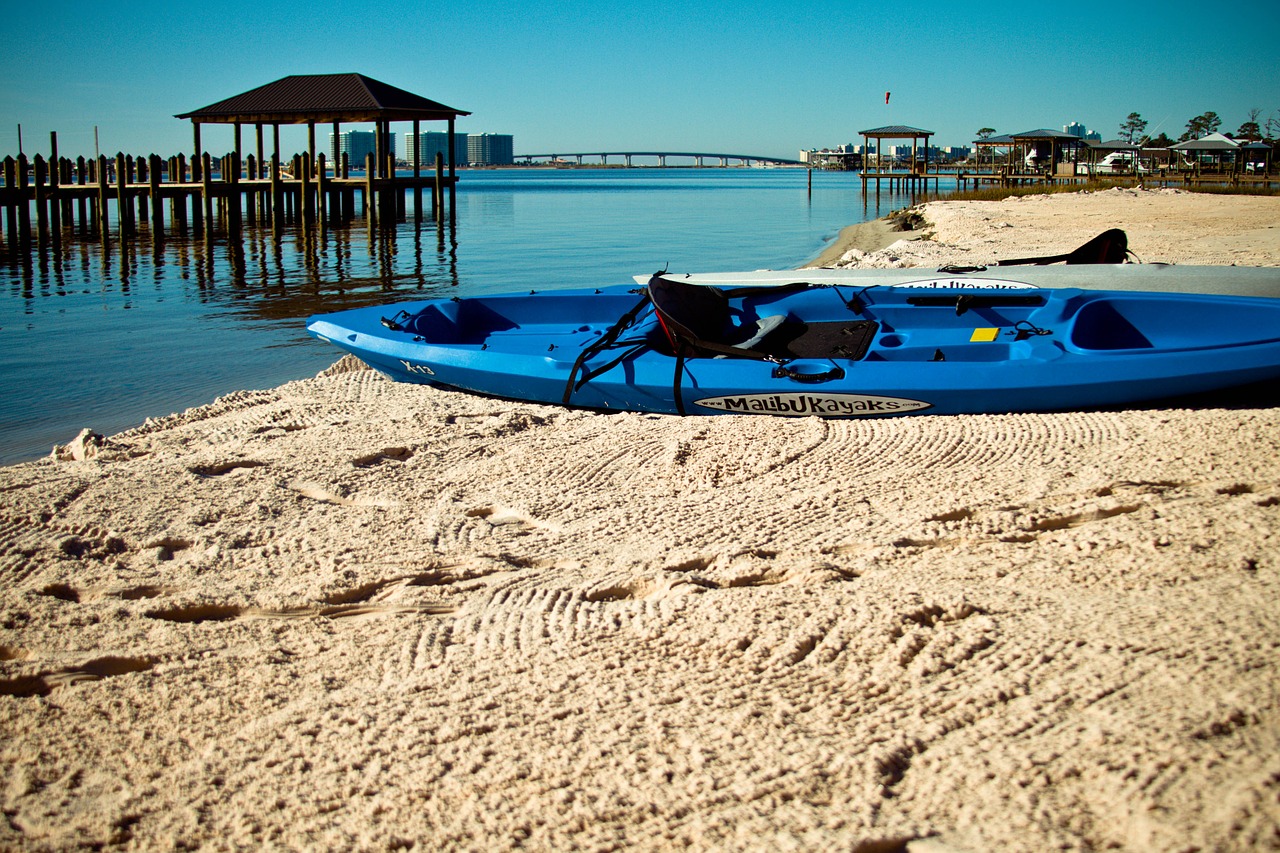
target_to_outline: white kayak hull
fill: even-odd
[[[952,273],[926,268],[885,269],[808,269],[707,273],[665,273],[663,277],[679,282],[717,287],[758,287],[781,286],[803,282],[820,285],[916,287],[930,289],[976,289],[1076,288],[1088,290],[1108,290],[1280,298],[1280,267],[1201,266],[1165,264],[1079,264],[1048,266],[994,266],[981,270]],[[648,283],[651,275],[636,275],[635,280],[641,284]]]

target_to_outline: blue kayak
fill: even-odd
[[[1280,298],[1058,288],[947,289],[798,283],[785,286],[709,287],[658,274],[642,287],[627,286],[419,301],[312,316],[307,332],[346,350],[394,380],[449,387],[503,398],[597,409],[686,414],[758,414],[834,417],[1046,411],[1111,406],[1227,388],[1280,378]]]

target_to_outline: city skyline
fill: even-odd
[[[801,150],[856,143],[859,130],[898,123],[931,130],[938,147],[970,145],[982,126],[1003,134],[1078,122],[1111,140],[1131,112],[1148,120],[1147,133],[1178,137],[1192,118],[1213,110],[1231,133],[1260,109],[1259,122],[1280,117],[1280,49],[1273,38],[1280,10],[1262,3],[1240,15],[1206,14],[1202,6],[1176,0],[1155,12],[1126,7],[1079,14],[1078,27],[1056,14],[1028,15],[1026,5],[998,0],[964,11],[937,4],[890,15],[845,2],[810,8],[756,0],[726,10],[713,2],[605,3],[577,10],[536,0],[517,8],[490,1],[403,11],[386,30],[383,16],[359,15],[339,3],[287,0],[268,9],[245,2],[215,3],[192,18],[156,2],[127,2],[106,9],[80,2],[55,2],[36,22],[19,20],[0,35],[5,85],[0,93],[0,156],[18,152],[18,125],[26,153],[48,152],[49,131],[57,131],[63,155],[94,154],[96,127],[100,152],[175,154],[192,148],[191,124],[172,117],[292,74],[358,72],[471,113],[456,124],[459,134],[502,133],[517,137],[517,154],[568,148],[733,151],[792,158]],[[202,126],[204,148],[216,153],[233,147],[230,127]],[[305,127],[281,126],[282,151],[305,151]],[[28,34],[53,24],[59,38],[35,39]]]

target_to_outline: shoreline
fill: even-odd
[[[879,849],[924,853],[1060,849],[1261,849],[1277,844],[1280,677],[1280,409],[1245,400],[1227,406],[845,420],[602,414],[393,383],[347,356],[313,378],[231,395],[105,438],[84,435],[55,457],[0,468],[0,768],[7,779],[0,847],[141,846],[514,848]],[[1280,265],[1280,199],[1108,193],[912,207],[915,240],[868,222],[842,230],[840,265],[919,265],[1068,250],[1104,228],[1123,227],[1143,259]]]
[[[802,268],[815,268],[832,267],[839,263],[850,250],[855,250],[869,254],[885,250],[898,241],[918,239],[918,235],[913,235],[900,226],[900,213],[892,213],[883,217],[847,226],[841,230],[836,238],[816,258],[804,264]]]

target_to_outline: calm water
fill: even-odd
[[[813,258],[846,226],[910,204],[909,197],[886,194],[864,198],[856,174],[814,173],[812,195],[803,169],[701,169],[517,170],[460,172],[455,225],[414,224],[412,195],[406,223],[372,236],[360,221],[350,228],[330,230],[308,248],[296,230],[245,229],[243,240],[231,243],[216,229],[211,239],[167,240],[157,253],[145,234],[130,251],[74,240],[58,254],[0,258],[0,369],[5,391],[0,397],[0,465],[35,458],[87,427],[109,434],[239,389],[264,388],[315,374],[339,358],[335,348],[307,338],[303,325],[309,314],[359,305],[444,295],[613,284],[662,268],[696,271],[795,267]]]

